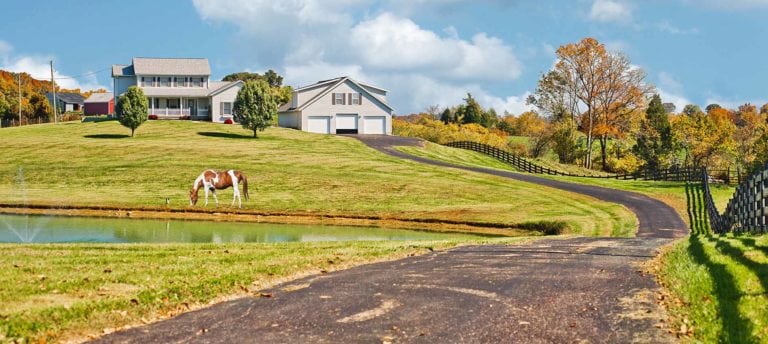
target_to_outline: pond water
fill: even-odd
[[[469,235],[364,227],[292,225],[199,221],[126,219],[81,217],[16,215],[0,215],[0,243],[228,243],[256,242],[265,243],[291,242],[346,241],[391,240],[437,240],[464,237]]]

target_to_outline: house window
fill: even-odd
[[[359,93],[350,93],[349,95],[350,101],[350,105],[361,105],[361,94]]]
[[[171,79],[173,78],[167,77],[163,77],[159,78],[159,86],[162,87],[171,87]]]
[[[154,83],[154,78],[152,77],[141,77],[141,86],[144,87],[152,87]]]
[[[190,82],[192,87],[203,87],[203,78],[190,78]]]
[[[175,77],[175,86],[178,87],[186,87],[186,78],[184,77]]]
[[[180,107],[180,99],[176,98],[172,98],[174,99],[168,99],[167,102],[167,107],[171,109],[179,109]]]
[[[345,93],[333,93],[333,100],[332,105],[345,105]]]
[[[232,115],[232,103],[230,102],[222,102],[222,115]]]

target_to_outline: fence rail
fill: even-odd
[[[541,166],[517,155],[493,146],[471,141],[458,141],[445,144],[446,146],[475,151],[492,157],[498,160],[506,163],[521,171],[528,173],[592,178],[630,180],[636,180],[641,179],[659,181],[687,181],[696,179],[698,169],[685,167],[681,168],[672,168],[663,170],[651,171],[645,170],[630,174],[616,174],[597,176],[564,172]],[[729,180],[721,181],[727,183]]]
[[[731,232],[765,233],[768,228],[768,163],[764,169],[749,176],[745,181],[738,185],[735,192],[726,207],[724,212],[720,213],[714,202],[709,185],[711,179],[706,168],[701,173],[701,181],[704,194],[704,200],[710,226],[713,232],[720,234]]]

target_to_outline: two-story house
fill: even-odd
[[[323,81],[293,90],[291,102],[280,107],[278,114],[278,126],[298,129],[309,132],[328,134],[340,134],[344,133],[392,135],[392,115],[394,111],[387,102],[386,95],[386,90],[356,81],[348,77],[342,77]]]
[[[189,118],[195,120],[210,120],[214,122],[223,122],[227,119],[232,118],[233,103],[238,92],[242,87],[242,81],[230,82],[210,81],[210,68],[207,58],[152,58],[134,57],[131,65],[112,65],[112,74],[116,105],[120,96],[124,94],[130,86],[137,86],[141,88],[148,99],[149,114],[155,116],[159,119],[170,119]]]

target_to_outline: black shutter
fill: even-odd
[[[332,93],[332,105],[336,105],[336,93]]]

